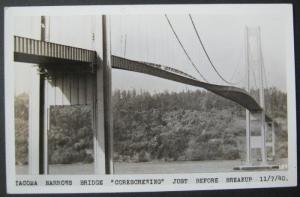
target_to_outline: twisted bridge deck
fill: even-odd
[[[97,55],[95,51],[88,50],[47,42],[15,36],[14,39],[14,60],[20,62],[33,63],[47,65],[47,69],[51,69],[55,70],[64,68],[64,65],[68,65],[69,73],[73,69],[93,71],[91,67],[95,62]],[[166,66],[150,63],[132,60],[111,55],[112,68],[142,73],[178,82],[198,87],[203,88],[223,97],[239,104],[253,113],[260,112],[263,110],[253,97],[244,90],[240,88],[229,86],[225,86],[207,83],[200,81],[193,77],[179,70]],[[271,118],[266,117],[268,121]]]
[[[210,91],[223,97],[231,100],[239,104],[247,109],[252,112],[259,112],[263,110],[258,103],[257,103],[253,97],[251,97],[244,89],[228,86],[224,86],[206,83],[198,80],[191,76],[183,72],[174,69],[170,70],[170,67],[167,67],[156,64],[151,64],[127,59],[116,56],[112,56],[112,67],[115,69],[121,69],[136,72],[142,73],[162,78],[182,83],[198,87],[203,88]]]

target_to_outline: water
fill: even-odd
[[[157,174],[180,173],[204,173],[227,172],[232,172],[234,167],[242,164],[240,160],[229,160],[221,161],[216,160],[212,161],[187,161],[165,162],[151,162],[129,163],[123,163],[117,162],[114,164],[114,168],[115,174]],[[79,163],[75,164],[58,164],[49,166],[50,174],[58,174],[62,175],[69,174],[93,174],[94,164],[82,164]],[[28,170],[28,166],[17,166],[16,168],[17,174],[27,174]]]

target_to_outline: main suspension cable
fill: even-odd
[[[204,81],[208,82],[207,80],[201,73],[198,69],[194,62],[192,60],[188,53],[184,47],[173,27],[167,15],[168,14],[165,14],[165,18],[166,18],[169,25],[172,31],[181,47],[188,59],[193,66],[201,77],[205,80]]]
[[[208,60],[209,60],[210,64],[213,68],[219,77],[226,83],[231,85],[235,85],[239,83],[234,83],[230,82],[223,77],[216,68],[213,63],[210,57],[207,52],[205,47],[201,39],[197,29],[194,22],[192,17],[190,13],[189,15],[190,19],[196,34],[201,46],[205,53]]]

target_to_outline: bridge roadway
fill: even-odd
[[[188,75],[181,71],[169,67],[163,66],[156,64],[141,62],[127,59],[116,56],[112,56],[112,68],[142,73],[174,81],[194,86],[198,87],[203,88],[223,97],[233,101],[237,103],[246,108],[253,113],[262,111],[262,109],[253,97],[252,97],[243,89],[230,86],[224,86],[207,83],[198,80],[193,77]]]
[[[41,64],[49,70],[57,70],[62,69],[65,71],[66,67],[63,65],[68,65],[67,70],[72,73],[72,70],[93,72],[93,65],[95,65],[97,55],[95,51],[94,51],[73,47],[47,42],[22,37],[14,36],[14,60],[18,62],[23,62]],[[112,68],[142,73],[194,86],[203,88],[214,93],[239,104],[253,113],[258,113],[263,111],[263,110],[253,97],[244,90],[240,88],[229,86],[225,86],[207,83],[201,81],[179,70],[167,66],[139,61],[132,60],[112,55],[111,58]],[[271,121],[271,119],[266,115],[266,121]]]

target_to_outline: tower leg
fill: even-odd
[[[40,134],[39,115],[40,111],[39,106],[40,108],[39,101],[39,91],[40,91],[39,87],[40,77],[36,68],[37,67],[33,67],[31,73],[32,71],[31,82],[31,87],[29,95],[29,128],[28,145],[29,143],[28,150],[28,173],[32,175],[36,175],[40,173]]]
[[[112,155],[113,153],[112,149],[113,145],[112,139],[113,139],[112,115],[111,98],[111,63],[110,61],[111,57],[110,48],[109,25],[107,16],[103,15],[101,19],[102,27],[102,32],[98,32],[98,35],[102,35],[98,41],[101,42],[102,40],[102,46],[103,62],[100,57],[97,57],[97,67],[95,83],[96,94],[95,117],[95,128],[94,141],[95,163],[95,174],[113,174],[113,159]],[[100,54],[98,50],[98,54]]]
[[[262,141],[261,139],[262,143],[261,151],[262,157],[262,165],[265,165],[267,163],[266,154],[266,129],[265,114],[263,111],[261,114],[261,137]]]
[[[94,106],[93,110],[95,114],[94,127],[94,138],[93,136],[94,142],[94,173],[97,174],[105,174],[105,150],[104,129],[104,101],[103,96],[104,98],[103,89],[103,67],[101,63],[100,57],[97,57],[97,69],[95,79],[94,91],[95,97],[94,102]]]
[[[272,157],[275,158],[275,131],[274,122],[272,122],[271,125],[272,139]]]
[[[104,15],[102,16],[103,46],[103,65],[104,95],[104,119],[105,141],[105,153],[106,159],[105,157],[106,174],[113,174],[113,133],[112,108],[111,98],[112,90],[112,81],[111,64],[111,60],[110,37],[110,33],[109,28],[110,30],[109,20],[108,16]]]
[[[251,137],[250,122],[250,114],[249,110],[246,110],[246,163],[248,166],[251,162]]]

